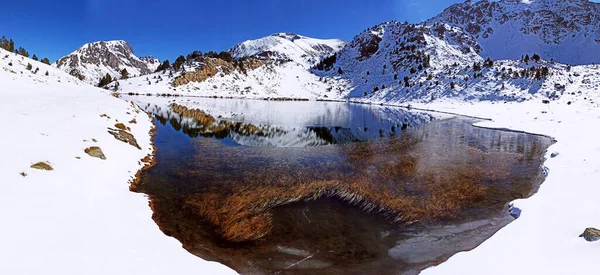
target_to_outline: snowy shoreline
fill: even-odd
[[[0,198],[0,213],[4,222],[0,232],[0,274],[194,274],[199,271],[209,273],[234,273],[219,263],[205,261],[190,254],[174,239],[165,236],[151,219],[152,213],[146,197],[129,191],[129,183],[152,151],[152,146],[149,132],[153,126],[151,119],[137,106],[114,97],[105,91],[85,84],[65,73],[42,63],[0,50],[0,114],[7,118],[0,128],[0,153],[0,172],[2,176]],[[116,139],[109,131],[120,127],[136,139],[139,148]],[[100,147],[105,159],[94,157],[84,152],[91,147]],[[51,171],[35,169],[29,166],[42,161],[51,167]],[[28,63],[39,70],[27,70]]]
[[[419,108],[425,108],[485,117],[493,119],[474,124],[475,126],[496,129],[507,129],[553,137],[557,142],[549,148],[544,165],[550,172],[537,192],[528,198],[514,201],[513,205],[523,211],[519,218],[505,227],[472,251],[458,253],[440,265],[423,271],[423,274],[534,274],[538,273],[551,274],[590,274],[597,255],[598,243],[589,243],[578,237],[586,227],[598,227],[598,207],[595,195],[600,189],[596,182],[600,177],[600,147],[597,142],[599,136],[597,131],[588,127],[600,123],[600,110],[586,103],[568,105],[561,101],[555,101],[548,105],[531,101],[519,103],[505,104],[482,102],[472,104],[468,102],[443,102],[415,106]],[[511,260],[508,264],[506,256]]]

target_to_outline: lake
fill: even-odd
[[[185,249],[201,258],[220,262],[243,274],[361,274],[368,273],[391,274],[415,274],[427,267],[441,263],[457,252],[473,249],[517,217],[521,210],[511,208],[509,203],[515,199],[530,197],[544,180],[543,164],[545,151],[553,143],[550,138],[530,134],[480,128],[471,125],[478,119],[392,107],[337,102],[244,100],[197,98],[128,97],[153,114],[157,128],[154,142],[157,147],[156,165],[142,173],[140,184],[131,187],[136,192],[147,194],[153,211],[153,219],[164,233],[179,240]]]

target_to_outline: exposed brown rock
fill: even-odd
[[[199,60],[202,64],[200,68],[193,72],[188,72],[175,78],[172,84],[175,87],[187,84],[191,82],[202,82],[220,72],[222,75],[226,75],[236,71],[243,71],[235,62],[230,62],[217,58],[210,58],[204,57]],[[241,61],[243,65],[244,70],[248,69],[253,70],[267,63],[258,59],[251,58],[246,60]]]
[[[126,126],[122,123],[118,123],[114,125],[116,126],[115,127],[121,130],[126,130]]]
[[[40,170],[46,170],[48,171],[53,170],[53,166],[52,168],[48,163],[44,162],[39,162],[29,166],[32,168]]]
[[[83,151],[87,154],[92,157],[101,158],[99,159],[106,160],[106,157],[100,147],[94,146],[87,148]]]
[[[116,139],[129,144],[141,150],[141,148],[138,144],[136,139],[135,138],[132,134],[123,129],[114,129],[108,128],[108,133],[114,136]]]

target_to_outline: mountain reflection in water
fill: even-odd
[[[551,142],[546,137],[472,127],[474,120],[442,117],[400,109],[332,103],[312,117],[305,118],[302,124],[267,123],[264,118],[230,114],[228,118],[210,115],[212,102],[195,108],[172,105],[160,107],[148,105],[159,123],[155,142],[158,147],[156,166],[142,173],[141,184],[134,187],[135,191],[148,194],[155,220],[163,232],[178,239],[188,251],[205,259],[218,261],[246,274],[282,273],[396,273],[415,272],[444,260],[457,252],[472,249],[512,220],[506,209],[507,202],[532,195],[543,180],[541,168],[544,152]],[[354,111],[342,110],[343,115],[332,119],[331,108],[354,108]],[[246,103],[226,103],[236,106],[231,113],[242,113]]]

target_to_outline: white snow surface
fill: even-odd
[[[0,115],[6,119],[0,127],[0,172],[2,176],[0,198],[0,215],[4,224],[0,229],[0,274],[226,274],[234,272],[220,264],[204,261],[185,251],[175,239],[165,236],[151,219],[151,213],[146,196],[128,191],[129,182],[142,164],[138,161],[152,152],[149,131],[152,125],[148,116],[135,105],[113,97],[104,91],[90,86],[61,71],[41,63],[0,49]],[[130,127],[142,150],[117,140],[106,131],[108,127],[113,128],[118,121]],[[84,149],[91,146],[99,146],[106,156],[106,160],[91,157],[84,153]],[[46,162],[53,167],[53,171],[36,170],[29,167],[36,162]],[[28,63],[39,70],[36,74],[26,69]],[[137,124],[128,123],[136,118]]]

